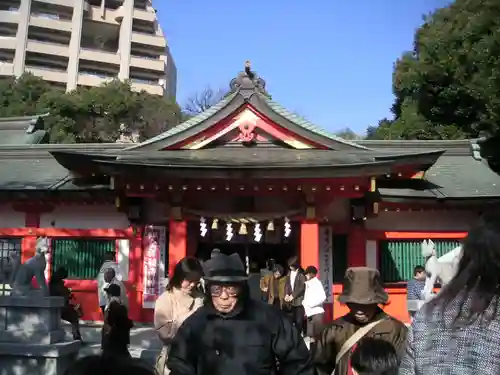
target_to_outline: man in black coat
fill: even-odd
[[[279,362],[279,373],[283,375],[314,375],[314,371],[307,348],[299,333],[285,317],[276,309],[259,301],[250,299],[245,268],[238,254],[227,255],[221,254],[205,262],[205,277],[207,298],[205,304],[184,322],[170,346],[167,363],[172,375],[274,375]]]
[[[286,316],[291,320],[294,326],[298,329],[300,333],[304,333],[304,328],[305,312],[302,304],[305,294],[306,284],[306,278],[298,262],[298,258],[295,256],[288,259],[289,272],[285,289],[285,295],[284,299],[288,307],[290,308],[285,311]]]

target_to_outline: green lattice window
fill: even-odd
[[[332,241],[333,261],[333,279],[334,283],[342,283],[348,264],[347,253],[348,255],[348,240],[347,235],[333,235]]]
[[[401,241],[381,241],[379,244],[379,268],[382,279],[386,282],[396,282],[407,281],[413,277],[413,270],[416,265],[424,265],[425,261],[421,253],[421,248],[422,240],[403,240]],[[443,255],[458,246],[461,242],[454,240],[433,240],[436,247],[438,257]]]
[[[105,254],[110,252],[114,253],[116,250],[115,240],[89,239],[54,239],[51,241],[52,251],[52,271],[60,267],[65,267],[68,271],[69,279],[80,279],[91,280],[96,278],[104,259]]]

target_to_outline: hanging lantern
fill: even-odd
[[[213,219],[211,227],[212,230],[217,230],[218,228],[218,219]]]
[[[262,237],[262,233],[260,225],[260,223],[256,223],[254,227],[254,241],[259,242],[261,241]]]
[[[284,235],[287,239],[290,236],[291,232],[291,226],[288,218],[285,218],[284,229]]]
[[[267,227],[267,231],[274,231],[274,225],[273,221],[269,221]]]
[[[208,232],[206,220],[204,217],[201,217],[200,220],[200,233],[202,237],[206,237],[205,236],[207,233]]]
[[[227,223],[226,226],[226,240],[230,242],[234,234],[233,232],[232,223]]]
[[[238,234],[241,235],[246,235],[248,234],[246,225],[245,223],[241,223]]]

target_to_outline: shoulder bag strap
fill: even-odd
[[[336,357],[335,362],[335,368],[341,360],[352,348],[356,344],[377,325],[385,319],[380,319],[369,324],[359,329],[344,343]]]

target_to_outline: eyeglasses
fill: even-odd
[[[211,285],[209,290],[212,297],[220,297],[224,291],[226,292],[229,297],[236,297],[240,294],[241,290],[241,288],[237,286],[229,286],[215,285]]]

